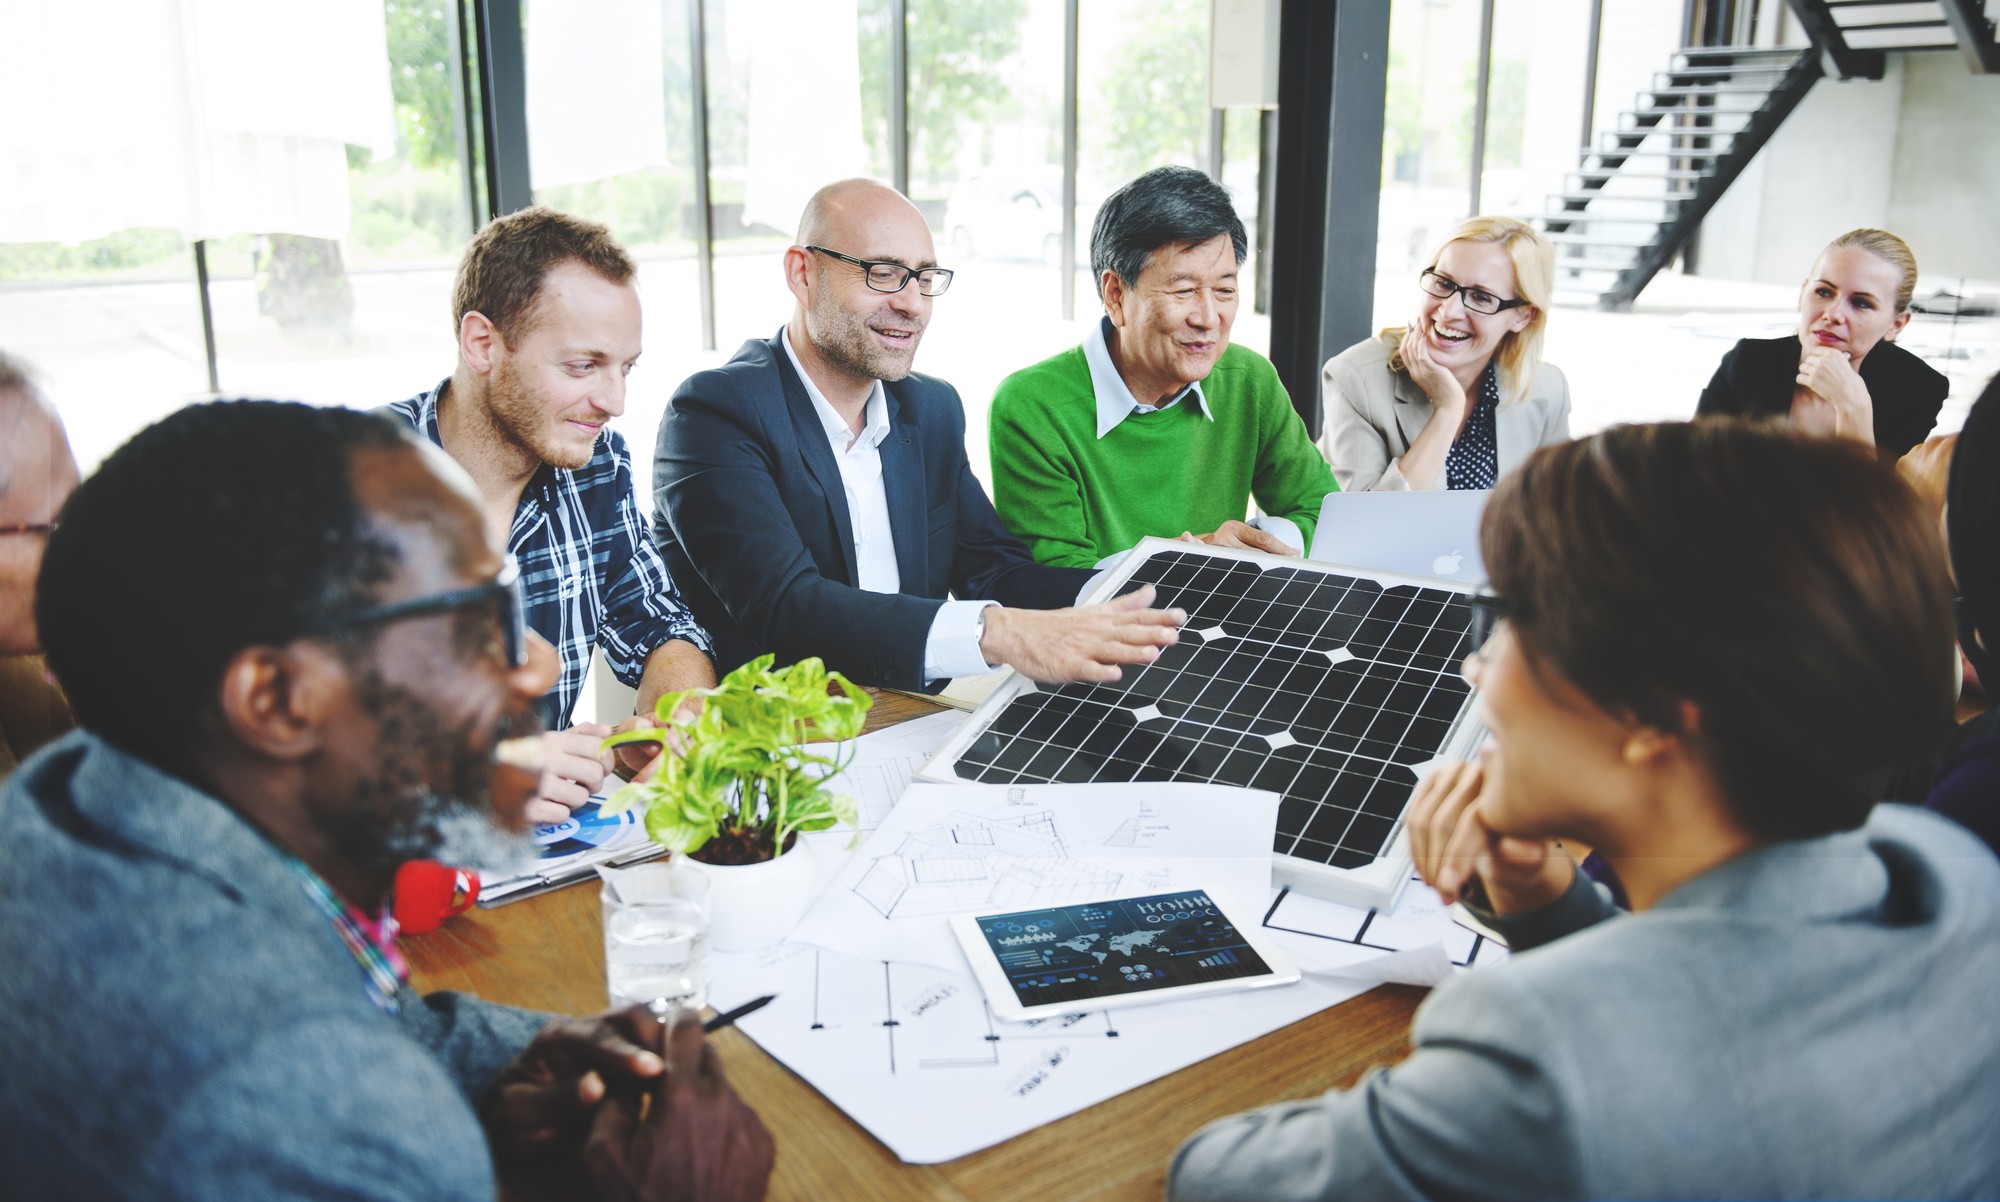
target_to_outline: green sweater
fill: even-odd
[[[1036,560],[1051,565],[1086,567],[1135,545],[1142,537],[1209,533],[1229,519],[1244,520],[1253,496],[1262,512],[1294,521],[1309,546],[1323,496],[1338,489],[1330,469],[1308,435],[1270,361],[1253,351],[1231,344],[1201,385],[1213,422],[1191,395],[1163,412],[1132,414],[1098,439],[1096,405],[1089,368],[1081,345],[1013,374],[1002,382],[991,406],[989,428],[996,510],[1007,526],[1026,542]]]

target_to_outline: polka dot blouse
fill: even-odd
[[[1478,386],[1478,394],[1467,424],[1448,452],[1445,464],[1446,488],[1454,490],[1493,489],[1497,483],[1498,470],[1495,416],[1499,402],[1496,365],[1490,363]]]

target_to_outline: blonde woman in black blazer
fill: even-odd
[[[1918,267],[1908,247],[1899,237],[1882,230],[1858,229],[1836,238],[1820,255],[1800,292],[1798,333],[1776,339],[1743,339],[1725,356],[1697,404],[1696,416],[1725,415],[1782,417],[1809,432],[1851,438],[1876,447],[1885,458],[1900,458],[1928,436],[1950,388],[1948,379],[1893,342],[1908,321]]]

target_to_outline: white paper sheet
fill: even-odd
[[[1272,794],[1200,785],[1005,786],[908,784],[908,776],[948,740],[964,716],[947,712],[863,737],[847,776],[867,839],[858,851],[847,848],[854,832],[845,827],[811,836],[825,888],[794,938],[767,953],[715,956],[711,1000],[721,1010],[769,992],[776,1000],[738,1026],[908,1163],[937,1163],[990,1146],[1285,1026],[1365,991],[1374,981],[1326,973],[1320,956],[1302,961],[1314,974],[1296,985],[1014,1024],[994,1019],[938,907],[971,896],[1037,904],[1065,889],[1116,883],[1104,896],[1162,891],[1197,882],[1224,891],[1252,916],[1273,908],[1269,856],[1278,798]],[[944,870],[914,889],[909,867],[917,861]],[[983,888],[961,873],[970,863],[998,875]],[[1387,957],[1384,951],[1353,944],[1348,962]],[[1314,936],[1285,935],[1316,947]]]
[[[1386,914],[1306,895],[1294,890],[1279,890],[1263,921],[1264,929],[1310,973],[1369,983],[1439,984],[1459,970],[1492,965],[1507,957],[1507,948],[1486,935],[1460,923],[1435,892],[1414,876],[1394,909]]]
[[[921,767],[946,743],[964,719],[963,714],[949,711],[928,715],[862,736],[855,743],[853,757],[835,788],[852,796],[857,809],[857,825],[842,825],[806,836],[812,843],[815,874],[814,895],[823,892],[865,839],[887,816]],[[822,743],[810,745],[814,753],[833,756],[834,744]]]
[[[851,794],[859,812],[856,828],[865,834],[878,827],[922,767],[946,743],[964,721],[964,714],[945,710],[859,737],[855,742],[854,757],[842,773],[836,789]],[[816,754],[833,756],[833,744],[820,743],[808,746]],[[850,837],[854,831],[844,827],[837,829]]]
[[[1221,891],[1245,915],[1257,914],[1269,893],[1277,794],[1201,784],[955,785],[917,782],[829,884],[791,939],[864,959],[904,961],[964,972],[967,964],[945,918],[952,913],[1030,908],[1081,900],[1133,896],[1199,886]]]
[[[918,964],[856,957],[790,941],[764,954],[715,956],[711,1000],[721,1010],[770,992],[776,1000],[738,1024],[748,1035],[908,1163],[935,1163],[965,1155],[1055,1120],[1354,997],[1371,986],[1360,982],[1313,977],[1294,985],[1107,1011],[1086,1011],[1031,1023],[1007,1023],[992,1018],[978,985],[967,973]]]

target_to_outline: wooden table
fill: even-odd
[[[1272,1101],[1308,1096],[1352,1083],[1371,1065],[1391,1063],[1405,1056],[1411,1015],[1425,990],[1387,986],[1004,1143],[939,1166],[907,1166],[818,1093],[733,1028],[714,1037],[732,1083],[771,1128],[780,1149],[769,1197],[789,1200],[1032,1199],[1036,1202],[1109,1202],[1161,1198],[1170,1153],[1189,1132],[1214,1118]],[[456,989],[512,1005],[573,1014],[596,1013],[607,1008],[598,887],[593,881],[455,919],[436,932],[402,941],[419,990]],[[502,1193],[517,1199],[584,1197],[578,1178],[566,1171],[509,1171]],[[931,702],[893,693],[878,693],[870,730],[937,710]]]

